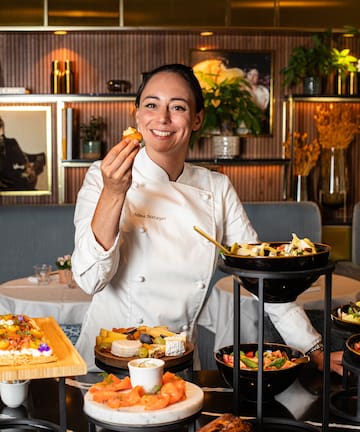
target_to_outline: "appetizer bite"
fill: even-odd
[[[126,130],[123,131],[122,138],[125,139],[137,140],[137,141],[141,142],[143,139],[142,135],[136,128],[132,127],[129,126]]]

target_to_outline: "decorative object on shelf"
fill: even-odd
[[[62,72],[60,68],[60,64],[59,60],[53,60],[52,62],[51,77],[51,93],[54,94],[58,94],[62,93]]]
[[[63,76],[63,89],[64,93],[69,94],[73,94],[74,92],[74,78],[73,63],[69,60],[65,60],[65,70]]]
[[[331,51],[331,64],[335,74],[334,81],[334,93],[339,96],[350,95],[357,95],[357,65],[358,59],[354,56],[350,54],[350,49],[346,49],[340,50],[334,47]]]
[[[112,79],[107,82],[107,87],[110,92],[128,93],[131,88],[131,83],[128,81],[124,80]]]
[[[291,88],[303,81],[303,92],[307,95],[318,95],[322,93],[325,79],[329,74],[331,70],[331,31],[312,35],[312,46],[300,46],[293,49],[287,66],[280,70],[284,77],[283,86]]]
[[[295,186],[294,189],[295,194],[294,199],[297,201],[304,201],[308,200],[308,177],[312,169],[316,166],[320,153],[320,145],[319,141],[316,137],[312,142],[308,142],[308,133],[293,132],[292,136],[289,136],[284,144],[285,150],[285,157],[293,160],[293,178]]]
[[[82,142],[82,150],[81,157],[86,160],[96,160],[101,158],[102,152],[102,147],[101,134],[105,127],[105,124],[102,117],[91,116],[89,124],[84,123],[80,125],[80,135]]]
[[[205,109],[204,121],[201,129],[197,132],[196,136],[207,135],[213,136],[216,155],[217,158],[234,158],[239,155],[240,143],[240,136],[244,136],[250,133],[258,135],[261,129],[261,120],[264,116],[263,112],[254,101],[252,97],[250,84],[244,77],[244,73],[238,68],[225,69],[224,67],[217,70],[216,74],[198,70],[194,70],[197,77],[203,90]],[[224,143],[221,148],[221,141]]]
[[[349,104],[331,104],[327,105],[321,104],[316,107],[316,112],[314,117],[321,147],[321,171],[320,202],[325,205],[337,207],[342,206],[346,207],[349,184],[347,156],[347,149],[354,138],[355,134],[359,132],[359,125],[355,119],[353,112]]]

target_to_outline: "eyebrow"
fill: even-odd
[[[179,97],[174,97],[169,100],[172,102],[177,101],[181,101],[187,104],[191,103],[187,99]],[[149,96],[144,97],[144,101],[146,101],[148,99],[154,99],[159,100],[161,99],[157,96],[147,95]]]

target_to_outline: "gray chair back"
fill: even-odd
[[[360,202],[357,202],[354,207],[353,211],[352,228],[352,263],[356,265],[360,266]]]
[[[247,202],[243,203],[244,207],[253,226],[257,232],[260,240],[264,242],[287,241],[291,241],[293,232],[301,238],[307,237],[314,242],[321,242],[322,236],[322,221],[319,207],[314,202],[308,201],[269,201],[267,202]]]
[[[1,206],[0,209],[0,283],[13,279],[28,276],[34,273],[33,265],[43,263],[52,264],[54,269],[57,257],[67,254],[72,254],[74,246],[74,236],[75,230],[73,222],[74,210],[74,205],[49,205],[43,206],[27,205]]]

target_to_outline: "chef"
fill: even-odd
[[[162,66],[145,75],[136,98],[136,123],[146,145],[140,149],[140,141],[126,138],[112,148],[102,162],[95,162],[89,169],[77,199],[75,215],[75,247],[72,257],[72,265],[75,279],[82,289],[93,296],[76,346],[91,370],[95,370],[94,347],[100,328],[166,325],[174,332],[186,331],[192,342],[196,341],[196,320],[206,299],[207,290],[218,258],[218,249],[192,229],[195,224],[224,244],[257,241],[257,235],[251,225],[235,191],[227,176],[185,162],[191,135],[200,128],[203,118],[203,100],[201,88],[190,67],[178,64]],[[308,323],[305,313],[294,305],[295,319],[291,325],[296,327],[299,341],[309,349],[320,341],[321,337]],[[303,329],[298,328],[304,322]]]

